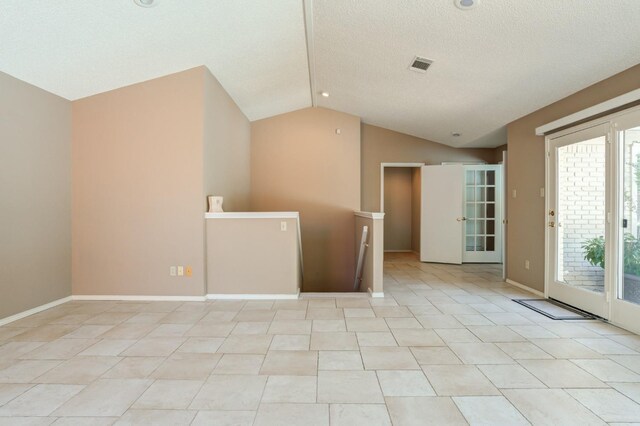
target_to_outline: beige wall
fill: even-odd
[[[384,209],[385,213],[384,240],[384,251],[411,251],[412,242],[412,169],[407,167],[386,167],[384,173]]]
[[[380,163],[385,162],[415,162],[431,164],[438,164],[442,162],[483,161],[493,164],[495,157],[495,149],[459,149],[367,124],[362,124],[361,128],[362,140],[361,148],[362,156],[362,211],[380,211]]]
[[[508,208],[507,278],[540,291],[544,290],[544,245],[545,223],[544,198],[540,197],[540,190],[545,183],[544,137],[535,135],[535,128],[573,113],[633,90],[640,88],[640,64],[621,73],[600,82],[513,122],[508,125],[508,174],[507,178],[508,192],[507,204]],[[524,266],[525,260],[530,260],[530,269],[526,270]],[[517,190],[517,198],[512,197],[512,190]]]
[[[412,168],[412,184],[411,219],[411,250],[418,253],[420,252],[421,216],[421,168]]]
[[[297,220],[292,218],[236,219],[238,218],[206,219],[207,237],[207,254],[208,294],[297,294],[301,283],[298,229]],[[281,222],[286,222],[287,230],[281,232]]]
[[[354,257],[354,225],[353,210],[359,210],[360,202],[360,122],[358,117],[322,108],[308,108],[251,123],[251,208],[255,211],[300,211],[304,265],[304,291],[348,291],[352,285],[355,272]],[[341,128],[341,134],[336,134],[336,128]]]
[[[208,69],[204,68],[204,187],[205,195],[219,195],[224,197],[223,207],[225,211],[249,211],[250,195],[250,123],[246,117]],[[206,197],[202,197],[207,210]]]
[[[356,244],[355,249],[355,258],[356,264],[358,259],[363,228],[364,226],[368,226],[368,233],[366,241],[368,245],[363,262],[362,279],[360,283],[360,291],[364,292],[368,291],[376,293],[383,293],[384,269],[384,219],[377,219],[356,215],[355,218],[355,238]]]
[[[495,148],[495,155],[494,160],[493,162],[497,164],[503,161],[503,152],[507,151],[508,147],[507,143],[506,145],[502,145]]]
[[[187,71],[108,92],[73,102],[73,293],[79,295],[204,295],[203,144],[203,89],[204,67]],[[193,269],[193,278],[168,276],[170,265],[190,265]]]
[[[0,319],[69,296],[71,292],[71,106],[70,102],[0,72],[0,220]]]

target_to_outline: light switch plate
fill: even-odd
[[[178,276],[183,276],[184,274],[184,270],[183,266],[178,266],[177,268],[177,272]]]
[[[170,266],[170,273],[169,271],[170,276],[175,276],[177,275],[177,271],[176,266]]]
[[[287,222],[285,221],[281,221],[281,231],[286,231],[287,229]]]

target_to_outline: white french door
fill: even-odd
[[[630,330],[640,332],[640,107],[628,111],[615,114],[591,125],[586,124],[573,131],[568,129],[558,136],[547,136],[547,266],[546,289],[548,296],[602,317]]]
[[[465,179],[463,241],[463,251],[462,262],[467,263],[500,263],[502,259],[502,165],[470,165],[464,167]]]
[[[611,209],[607,187],[610,183],[610,172],[609,125],[605,123],[547,140],[548,166],[548,209],[547,213],[548,247],[548,296],[604,318],[608,318],[608,307],[606,297],[609,287],[609,275],[605,266],[610,255],[610,234],[607,222]],[[591,248],[591,262],[585,258],[587,247]]]

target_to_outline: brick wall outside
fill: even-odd
[[[563,281],[578,286],[586,286],[593,290],[602,291],[604,280],[603,270],[599,267],[590,265],[584,258],[584,251],[582,247],[588,239],[605,235],[605,143],[603,138],[570,145],[559,149],[558,158],[559,210],[561,216],[557,218],[560,226],[559,233],[560,237],[559,246],[560,259],[563,259]]]

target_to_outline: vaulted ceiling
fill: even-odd
[[[536,0],[479,0],[478,6],[470,10],[459,10],[451,0],[156,0],[156,7],[140,8],[130,0],[1,0],[0,5],[0,70],[58,95],[73,100],[204,64],[213,72],[251,121],[314,105],[322,106],[357,115],[365,122],[453,146],[496,146],[504,143],[504,125],[514,120],[640,62],[640,0]],[[424,75],[407,69],[417,54],[434,62]],[[329,92],[329,97],[319,96],[320,91]]]

